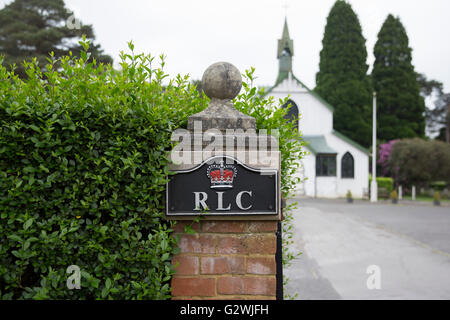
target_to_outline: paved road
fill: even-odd
[[[286,292],[290,294],[298,293],[298,299],[450,299],[450,207],[434,207],[430,205],[411,205],[373,204],[361,201],[349,205],[343,200],[298,199],[300,205],[294,214],[294,239],[293,252],[303,252],[284,272],[289,279]],[[372,265],[379,266],[381,289],[367,289],[367,280],[372,275],[367,273],[367,268]]]

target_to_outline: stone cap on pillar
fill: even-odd
[[[208,67],[204,73],[202,79],[202,87],[205,93],[211,100],[208,107],[202,112],[192,115],[188,120],[188,130],[194,131],[194,122],[200,122],[202,130],[216,129],[223,131],[230,129],[241,129],[245,130],[252,129],[256,129],[256,120],[252,117],[239,112],[234,106],[232,101],[240,92],[242,85],[242,79],[239,70],[233,65],[227,62],[217,62]]]

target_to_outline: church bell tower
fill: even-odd
[[[279,71],[280,75],[285,74],[291,72],[292,74],[292,58],[294,54],[293,40],[290,38],[287,23],[287,18],[285,21],[283,29],[282,38],[278,40],[278,48],[277,57],[279,60]]]

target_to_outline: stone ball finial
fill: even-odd
[[[204,73],[202,79],[202,88],[206,95],[211,99],[215,98],[220,99],[234,99],[240,92],[242,85],[242,78],[238,69],[230,63],[226,62],[217,62],[208,67]]]

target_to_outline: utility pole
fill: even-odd
[[[372,127],[373,125],[372,136],[372,179],[371,184],[370,201],[373,202],[377,202],[378,199],[376,175],[376,92],[374,92],[373,95],[373,120]]]
[[[447,107],[446,126],[446,142],[449,143],[450,143],[450,102],[448,102]]]

